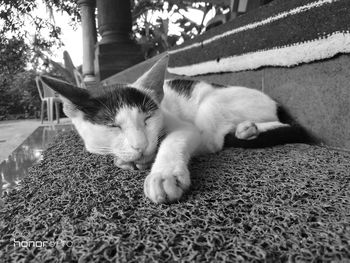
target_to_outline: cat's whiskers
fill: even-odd
[[[166,135],[166,134],[165,130],[161,130],[157,137],[157,144],[158,148],[161,142],[162,142]]]
[[[156,104],[152,101],[148,101],[143,104],[147,107],[153,108],[157,108]]]
[[[166,134],[165,132],[161,132],[163,133],[159,133],[157,137],[157,140],[159,140],[163,138]]]
[[[101,105],[105,108],[109,116],[107,117],[111,117],[114,118],[115,113],[111,110],[111,107],[108,107],[102,100],[98,100]]]
[[[145,105],[146,107],[145,101],[146,103],[146,96],[144,96],[143,100],[142,105]]]
[[[92,150],[100,153],[101,154],[113,154],[113,152],[111,148],[110,147],[98,146],[99,147],[95,147],[90,150]]]
[[[143,104],[145,108],[151,111],[155,111],[158,107],[157,106],[154,102],[150,101],[147,101],[145,104],[145,97],[144,100]]]

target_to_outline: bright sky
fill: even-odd
[[[83,54],[82,49],[82,30],[80,25],[78,25],[76,31],[74,31],[72,27],[68,24],[70,20],[70,18],[66,15],[59,15],[61,16],[56,15],[56,22],[62,29],[62,35],[61,39],[64,44],[64,45],[61,49],[57,51],[58,61],[63,61],[63,50],[67,50],[71,57],[75,66],[78,66],[82,64],[82,58]]]
[[[82,49],[82,30],[80,25],[78,25],[75,31],[70,24],[71,19],[67,13],[63,12],[56,12],[52,15],[54,15],[55,22],[57,26],[61,27],[62,31],[61,39],[64,45],[64,46],[56,50],[52,50],[54,54],[53,60],[59,62],[63,62],[63,51],[67,50],[70,55],[75,66],[78,66],[82,64],[82,58],[83,54]],[[45,16],[47,18],[50,16],[44,4],[40,3],[39,6],[37,15],[41,17]]]
[[[63,51],[66,50],[68,51],[72,59],[75,66],[78,66],[82,64],[82,33],[81,26],[77,24],[77,28],[74,30],[70,24],[71,18],[66,13],[62,12],[56,12],[53,14],[55,22],[57,26],[61,27],[62,31],[61,39],[64,45],[61,49],[52,50],[54,56],[49,56],[55,61],[63,63]],[[38,1],[38,8],[33,12],[33,16],[37,16],[41,18],[49,19],[50,15],[44,4],[40,1]],[[27,23],[25,30],[29,32],[34,32],[33,26],[30,22],[29,18],[26,23]],[[40,32],[45,36],[46,32]]]

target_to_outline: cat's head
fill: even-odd
[[[46,76],[42,76],[42,81],[60,94],[64,103],[64,113],[73,120],[72,121],[83,140],[86,148],[89,152],[99,154],[111,154],[125,162],[133,162],[154,156],[157,150],[158,141],[163,134],[163,116],[159,106],[161,100],[163,96],[163,86],[165,70],[167,65],[167,57],[164,57],[155,64],[150,70],[145,73],[133,84],[118,84],[107,87],[100,87],[92,90],[82,89],[68,83]]]

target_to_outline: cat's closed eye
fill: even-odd
[[[145,117],[144,122],[144,124],[147,125],[147,120],[149,120],[152,116],[153,115],[149,114]]]
[[[121,129],[121,126],[114,123],[110,123],[112,124],[108,124],[106,125],[110,128]]]

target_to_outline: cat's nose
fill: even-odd
[[[131,148],[136,151],[140,153],[142,153],[143,152],[145,147],[143,147],[139,145],[131,145]]]
[[[133,150],[139,153],[140,153],[144,152],[147,148],[148,144],[148,141],[144,133],[138,132],[134,132],[129,134],[128,141],[129,147]]]

